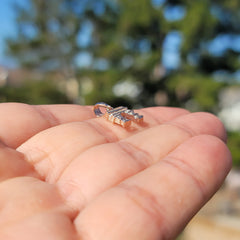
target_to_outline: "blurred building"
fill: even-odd
[[[231,86],[223,90],[219,95],[219,100],[221,111],[220,109],[219,116],[220,118],[223,122],[228,131],[239,131],[240,129],[240,87],[235,86]]]
[[[226,179],[225,184],[214,196],[204,207],[192,220],[185,229],[184,234],[183,240],[201,240],[205,239],[210,240],[240,240],[240,172],[236,170],[232,170]]]
[[[31,71],[27,69],[17,68],[15,68],[13,69],[2,66],[0,66],[0,86],[8,85],[15,86],[19,85],[25,81],[28,80],[41,80],[43,77],[43,73],[35,71]]]
[[[9,73],[7,69],[4,67],[0,66],[0,86],[2,86],[6,85]]]
[[[12,86],[19,86],[26,81],[39,81],[43,80],[52,81],[55,83],[57,89],[64,93],[68,98],[70,100],[75,103],[79,103],[79,98],[80,93],[79,91],[80,87],[79,84],[79,80],[74,77],[71,76],[67,77],[60,72],[55,71],[53,72],[45,72],[33,70],[29,70],[25,68],[14,68],[14,69],[3,67],[5,66],[0,66],[0,87],[7,86],[5,85]]]

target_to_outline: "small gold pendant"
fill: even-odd
[[[107,119],[107,120],[120,125],[123,127],[128,127],[130,126],[132,121],[136,122],[137,123],[142,123],[143,121],[143,115],[139,115],[139,114],[134,112],[134,111],[122,106],[114,108],[107,104],[103,102],[99,102],[94,105],[94,112],[97,117],[103,117]],[[105,113],[101,112],[100,107],[107,109]]]

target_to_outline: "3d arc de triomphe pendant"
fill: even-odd
[[[107,119],[107,120],[120,125],[124,127],[128,127],[130,126],[132,121],[136,122],[137,123],[142,123],[143,121],[143,115],[139,115],[139,114],[134,112],[133,110],[129,109],[126,107],[121,106],[114,108],[107,104],[103,102],[99,102],[94,105],[94,112],[97,117],[103,117]],[[105,108],[107,112],[103,113],[100,109],[101,108]]]

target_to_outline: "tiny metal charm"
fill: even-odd
[[[132,110],[131,110],[126,107],[121,106],[114,108],[107,104],[103,102],[98,102],[100,103],[96,103],[94,107],[94,112],[97,117],[103,117],[107,119],[107,120],[120,125],[124,127],[129,127],[132,121],[139,123],[142,123],[143,121],[143,115],[140,115]],[[101,112],[100,107],[107,109],[105,113]]]

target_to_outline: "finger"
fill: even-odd
[[[22,221],[24,219],[39,213],[51,211],[60,212],[69,216],[70,217],[72,213],[70,208],[66,207],[63,200],[60,195],[56,186],[46,183],[34,178],[30,177],[20,177],[16,178],[13,178],[0,183],[0,228],[8,225],[14,222]]]
[[[73,214],[71,210],[64,205],[64,203],[55,186],[45,183],[33,178],[27,177],[19,177],[21,178],[16,178],[5,181],[0,184],[0,239],[30,239],[63,239],[76,239],[75,230],[72,223]]]
[[[220,136],[224,135],[224,130],[219,120],[211,114],[199,113],[197,114],[190,114],[181,116],[167,123],[150,128],[116,142],[108,143],[101,134],[96,135],[96,131],[91,131],[85,127],[78,131],[71,126],[72,132],[66,131],[69,135],[63,135],[62,129],[58,135],[55,132],[51,141],[54,143],[61,138],[65,140],[58,145],[53,145],[46,141],[51,138],[48,136],[43,136],[42,140],[36,137],[34,141],[28,141],[29,145],[24,145],[19,149],[27,155],[27,159],[32,163],[37,171],[48,181],[52,183],[57,183],[62,192],[63,196],[72,207],[80,210],[97,195],[108,188],[113,186],[126,178],[135,174],[160,160],[176,148],[179,144],[195,135],[205,133]],[[43,155],[41,151],[45,146],[46,150]],[[191,121],[191,127],[187,122]],[[88,135],[88,141],[85,140]]]
[[[117,124],[113,124],[111,121],[107,121],[106,119],[102,117],[98,118],[94,118],[86,122],[92,127],[98,130],[102,135],[106,135],[107,133],[107,137],[115,136],[114,137],[114,138],[121,139],[125,138],[138,132],[157,125],[164,123],[173,119],[179,116],[189,114],[189,111],[180,108],[162,107],[152,107],[148,108],[145,108],[134,111],[136,112],[144,117],[144,121],[143,124],[137,124],[133,122],[131,126],[127,128],[123,128],[123,127]]]
[[[231,157],[229,152],[224,143],[217,138],[212,136],[201,135],[192,138],[185,142],[177,148],[164,159],[136,175],[126,180],[116,187],[105,192],[87,206],[74,221],[78,232],[82,239],[130,239],[147,239],[151,240],[160,239],[174,239],[193,216],[214,193],[219,188],[230,168],[231,164]]]
[[[13,149],[9,148],[2,144],[0,146],[0,182],[1,182],[7,179],[20,176],[31,176],[38,177],[38,175],[31,164],[25,161],[24,156],[23,154]]]
[[[75,105],[47,105],[31,106],[26,104],[18,103],[2,103],[0,106],[0,111],[1,115],[0,122],[0,138],[2,142],[9,146],[13,148],[17,147],[29,138],[39,132],[43,130],[63,123],[76,121],[80,121],[92,118],[93,114],[90,107],[86,107]]]
[[[103,144],[86,150],[75,159],[71,159],[71,163],[63,168],[59,175],[53,169],[53,172],[49,171],[48,179],[57,183],[68,203],[74,208],[80,210],[90,201],[100,193],[110,187],[133,175],[159,161],[183,142],[192,137],[201,134],[205,134],[214,135],[218,137],[225,138],[225,131],[221,122],[213,115],[205,113],[194,113],[181,116],[166,123],[153,127],[130,136],[116,143]],[[35,167],[39,170],[45,162],[44,161]],[[50,162],[54,162],[53,157]]]
[[[15,240],[17,239],[32,240],[32,239],[37,240],[47,239],[50,240],[77,240],[76,234],[71,219],[65,215],[61,213],[55,212],[45,212],[30,216],[20,221],[15,221],[8,225],[0,228],[0,239]]]
[[[118,139],[133,135],[134,133],[123,128],[112,124],[108,125],[109,123],[103,120],[102,125],[106,125],[103,127],[96,123],[100,119],[92,119],[86,122],[80,122],[63,125],[41,132],[20,146],[17,150],[25,154],[27,161],[33,164],[43,178],[47,178],[48,181],[55,182],[65,167],[74,159],[83,152],[92,147],[110,142],[116,142]],[[145,114],[146,122],[149,127],[168,121],[178,116],[188,113],[186,110],[175,108],[150,108],[142,110]],[[109,128],[113,128],[114,130],[107,129],[107,124]]]

